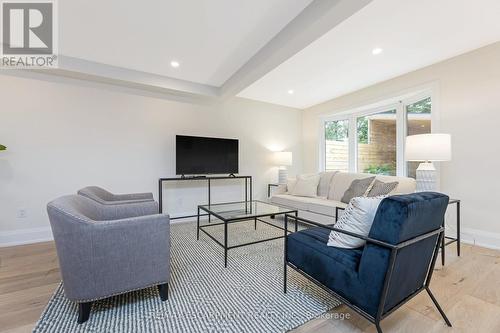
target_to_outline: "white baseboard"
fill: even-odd
[[[500,249],[500,233],[489,232],[477,229],[469,228],[461,228],[461,241],[465,243],[487,248],[494,249]]]
[[[49,241],[53,240],[52,232],[50,227],[40,227],[38,228],[24,229],[9,231],[0,232],[0,247],[4,247],[35,243]]]
[[[174,218],[182,216],[186,216],[197,215],[197,212],[195,211],[193,212],[184,212],[172,213],[168,213],[170,217],[170,218]],[[193,217],[193,219],[196,219],[196,217]],[[206,213],[204,212],[202,211],[202,213]]]
[[[43,242],[48,241],[52,241],[53,239],[52,233],[50,227],[38,227],[40,228],[25,229],[10,231],[0,232],[0,247],[4,247]],[[489,232],[477,229],[469,228],[461,228],[461,242],[492,249],[500,249],[500,233]],[[187,222],[191,220],[188,219],[181,220],[175,220],[175,223]],[[176,214],[177,216],[184,214]]]
[[[38,228],[22,229],[18,230],[8,231],[0,231],[0,248],[5,247],[21,245],[30,244],[49,241],[53,241],[53,236],[50,227],[40,227]],[[170,223],[178,223],[195,221],[196,217],[191,219],[184,219],[174,220]],[[184,215],[190,215],[194,213],[180,213],[178,214],[172,215],[172,217]]]

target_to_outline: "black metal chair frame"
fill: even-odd
[[[449,327],[453,326],[449,320],[429,288],[438,252],[444,233],[444,228],[442,227],[422,235],[413,238],[395,245],[344,230],[341,230],[331,226],[321,224],[310,220],[287,214],[285,215],[284,262],[284,293],[287,293],[287,266],[292,268],[331,294],[344,304],[367,319],[376,326],[377,332],[382,333],[380,322],[389,315],[422,291],[426,290],[428,294],[446,323]],[[324,228],[365,240],[365,241],[391,250],[389,266],[385,276],[384,285],[378,307],[377,313],[375,317],[365,312],[365,311],[353,304],[348,300],[327,287],[291,263],[287,261],[287,240],[288,220],[290,219],[305,224]],[[426,239],[435,235],[439,235],[438,236],[427,275],[422,286],[415,292],[384,313],[384,308],[389,289],[397,255],[401,249],[418,242]]]

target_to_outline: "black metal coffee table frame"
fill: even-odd
[[[231,249],[247,246],[278,239],[284,238],[284,235],[274,237],[246,243],[230,246],[228,246],[228,224],[243,222],[254,221],[254,228],[256,231],[258,221],[284,231],[285,229],[260,218],[280,215],[293,214],[298,217],[298,211],[293,209],[277,213],[268,213],[249,215],[243,217],[227,218],[207,208],[203,205],[199,205],[197,213],[197,240],[199,240],[200,232],[201,231],[224,249],[224,267],[227,268],[227,263],[228,251]],[[217,240],[214,236],[204,229],[220,225],[224,225],[224,242],[222,243]],[[223,222],[211,223],[204,225],[200,225],[200,216],[207,216],[205,215],[213,216]],[[278,206],[274,204],[257,200],[252,202],[261,202],[269,205]],[[213,206],[232,204],[233,203],[222,203],[220,204],[214,204],[210,206]],[[252,201],[248,201],[246,202],[232,202],[235,203],[246,203],[251,206]],[[297,220],[296,220],[294,232],[297,232],[298,228]],[[200,214],[201,210],[208,214]],[[279,206],[282,208],[288,209],[287,207]]]

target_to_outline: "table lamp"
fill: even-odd
[[[432,161],[451,161],[451,136],[448,134],[419,134],[406,137],[405,157],[406,161],[422,161],[416,171],[417,191],[436,191],[436,170]]]
[[[279,170],[278,183],[281,184],[287,184],[288,174],[287,166],[291,166],[292,164],[292,152],[275,152],[274,155],[274,161],[277,166],[279,166]]]

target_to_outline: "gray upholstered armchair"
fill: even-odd
[[[47,209],[59,259],[66,297],[79,305],[78,323],[82,323],[89,319],[92,302],[119,294],[154,286],[158,286],[162,301],[168,299],[168,285],[170,274],[170,223],[168,215],[159,214],[143,216],[143,211],[132,205],[104,205],[80,195],[70,195],[56,199],[48,204]]]
[[[114,194],[100,187],[96,186],[89,186],[79,190],[77,194],[84,196],[100,203],[100,204],[107,205],[135,204],[141,203],[146,206],[155,207],[157,210],[153,213],[158,213],[158,207],[155,201],[152,193],[143,193],[121,194]]]

